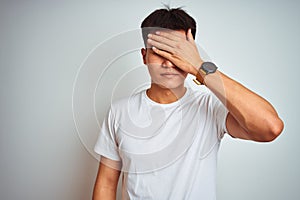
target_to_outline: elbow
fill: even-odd
[[[282,132],[284,128],[284,124],[282,120],[279,118],[278,117],[277,122],[273,127],[273,129],[272,133],[274,137],[274,138],[273,140],[277,138]]]
[[[269,124],[269,127],[264,139],[264,142],[271,142],[275,140],[282,132],[284,128],[284,124],[282,120],[280,118],[276,117],[276,118],[272,120]]]

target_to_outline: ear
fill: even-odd
[[[144,48],[142,48],[141,51],[142,56],[143,60],[143,63],[146,65],[147,64],[146,57],[147,50]]]

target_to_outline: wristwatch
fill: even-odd
[[[204,79],[203,76],[210,74],[215,73],[217,69],[217,67],[214,63],[210,62],[203,62],[199,69],[199,75],[196,76],[196,79],[192,80],[198,85],[204,84],[202,83],[204,82],[199,80],[199,76],[201,76],[202,79]]]

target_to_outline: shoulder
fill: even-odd
[[[129,96],[117,99],[112,101],[110,107],[112,108],[110,108],[113,112],[117,112],[128,108],[129,105],[136,105],[140,104],[143,98],[143,96],[145,92],[145,90],[143,90]]]
[[[189,93],[189,99],[193,99],[196,103],[197,102],[201,104],[207,104],[216,103],[214,102],[219,101],[215,95],[206,87],[204,86],[200,86],[200,87],[195,89],[193,88],[189,88],[190,92]]]
[[[207,87],[203,86],[199,86],[198,88],[188,88],[189,91],[190,89],[190,94],[191,94],[195,95],[193,96],[204,97],[211,94],[211,92]]]

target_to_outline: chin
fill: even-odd
[[[159,84],[159,86],[165,89],[177,89],[181,87],[184,87],[184,83],[177,84],[175,83],[161,83],[163,84]]]
[[[183,87],[184,87],[185,79],[181,78],[171,79],[159,78],[157,79],[152,79],[152,83],[153,83],[160,86],[161,88],[168,89],[177,89]]]

